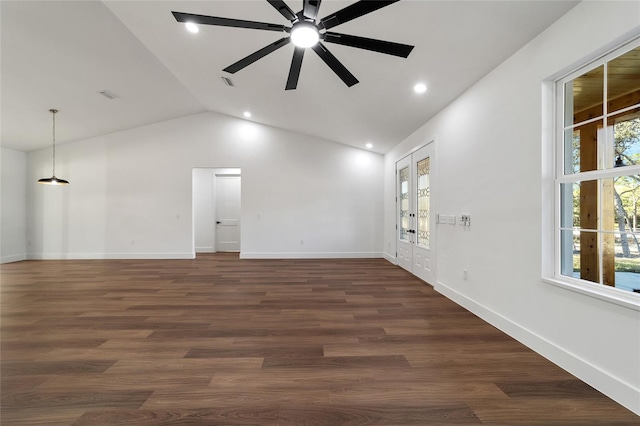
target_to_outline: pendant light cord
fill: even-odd
[[[53,145],[53,172],[52,174],[54,178],[55,176],[56,162],[56,156],[55,135],[55,115],[57,112],[57,110],[53,109],[49,111],[53,114],[53,129],[52,133],[53,133],[52,137]]]

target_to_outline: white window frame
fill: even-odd
[[[554,169],[552,179],[553,191],[547,191],[553,194],[553,221],[546,222],[553,227],[551,231],[554,236],[542,245],[548,247],[549,243],[553,244],[552,250],[553,256],[552,262],[547,258],[547,263],[552,263],[543,270],[543,282],[635,310],[640,312],[640,293],[630,292],[605,285],[567,276],[561,274],[561,243],[560,239],[561,219],[561,184],[566,183],[572,183],[589,180],[597,180],[615,177],[621,175],[619,168],[613,168],[568,174],[564,174],[564,84],[589,71],[603,65],[615,58],[631,50],[640,46],[640,37],[626,43],[592,61],[587,63],[574,71],[552,81],[551,85],[552,99],[547,104],[550,108],[551,120],[553,131],[552,143]],[[624,166],[624,175],[633,174],[640,174],[640,165]],[[603,106],[603,115],[607,117],[606,101]],[[606,85],[604,97],[606,100]]]

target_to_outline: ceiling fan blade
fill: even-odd
[[[196,24],[201,24],[219,26],[266,30],[273,31],[277,31],[281,32],[285,30],[285,26],[283,25],[274,24],[259,22],[242,20],[229,18],[217,17],[178,12],[173,11],[172,13],[178,22],[192,22]]]
[[[330,53],[322,43],[318,43],[311,48],[320,56],[320,57],[342,80],[349,88],[359,82],[334,55]]]
[[[320,28],[328,29],[344,23],[399,1],[399,0],[362,0],[344,8],[320,20],[319,25]]]
[[[381,53],[407,58],[413,49],[414,46],[391,42],[338,33],[326,32],[324,35],[324,41],[337,44],[364,49]]]
[[[289,73],[285,90],[291,90],[296,89],[301,69],[302,61],[306,48],[296,47],[294,53]]]
[[[290,43],[290,37],[285,37],[255,52],[233,64],[222,70],[233,74],[267,55],[268,54]]]
[[[304,0],[303,15],[306,18],[315,21],[317,16],[318,11],[320,6],[321,0]]]
[[[290,21],[293,21],[297,19],[296,15],[287,5],[283,0],[267,0],[275,9],[287,19]]]

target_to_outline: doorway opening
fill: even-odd
[[[194,253],[241,252],[241,168],[193,168],[192,175],[193,234]]]

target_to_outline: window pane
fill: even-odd
[[[594,230],[598,229],[599,206],[598,205],[598,181],[592,180],[588,181],[561,184],[561,213],[562,227],[567,228],[572,226],[576,228]]]
[[[640,103],[640,46],[608,62],[607,80],[608,106],[608,112],[611,113]]]
[[[603,121],[598,120],[587,124],[570,129],[565,130],[564,135],[564,154],[565,158],[564,165],[565,174],[571,174],[581,172],[593,171],[598,169],[598,141],[603,139],[602,133]]]
[[[610,156],[606,159],[606,163],[607,168],[640,164],[640,109],[635,109],[621,114],[609,117],[607,121],[609,138],[613,139],[612,150],[609,150]]]
[[[626,228],[635,233],[639,232],[640,224],[640,175],[632,175],[620,177],[615,180],[615,184],[616,190],[620,197],[620,202],[627,222],[626,224]]]
[[[597,232],[591,231],[580,231],[577,250],[579,258],[578,278],[596,283],[600,283],[600,260],[598,251],[599,243],[599,236]]]
[[[566,183],[561,185],[561,228],[581,228],[580,217],[580,190],[581,182],[575,182],[573,183]],[[595,230],[595,227],[590,228]]]
[[[399,174],[400,194],[400,233],[399,238],[406,241],[409,240],[410,219],[409,212],[409,167],[400,170]]]
[[[430,218],[430,184],[429,180],[430,176],[430,158],[428,157],[417,163],[417,239],[416,244],[425,248],[429,248],[430,240],[430,230],[429,226]]]
[[[637,232],[640,224],[640,175],[631,175],[627,176],[620,176],[613,179],[603,179],[603,195],[608,197],[603,199],[603,207],[609,210],[602,213],[606,216],[608,215],[612,216],[612,220],[607,223],[603,223],[603,229],[607,231],[632,232]],[[612,190],[608,190],[609,181],[613,181],[613,186]]]
[[[565,122],[564,126],[567,127],[603,115],[604,81],[604,65],[588,72],[565,84]]]
[[[576,129],[567,129],[564,133],[564,155],[565,159],[564,164],[564,174],[572,174],[580,172],[580,132]]]
[[[561,245],[562,249],[561,256],[561,274],[569,277],[580,278],[580,234],[578,231],[568,230],[563,230],[560,235],[561,237]]]
[[[615,287],[629,291],[640,290],[640,252],[639,241],[640,235],[636,235],[629,233],[625,234],[617,235],[615,239],[615,247],[616,251],[615,258]]]
[[[561,257],[561,271],[562,275],[568,276],[585,280],[599,284],[599,276],[597,250],[590,250],[589,247],[597,247],[598,234],[595,232],[582,232],[565,230],[567,231],[562,231],[562,245],[566,250]],[[571,256],[567,255],[570,249]],[[570,245],[567,243],[571,241]]]

